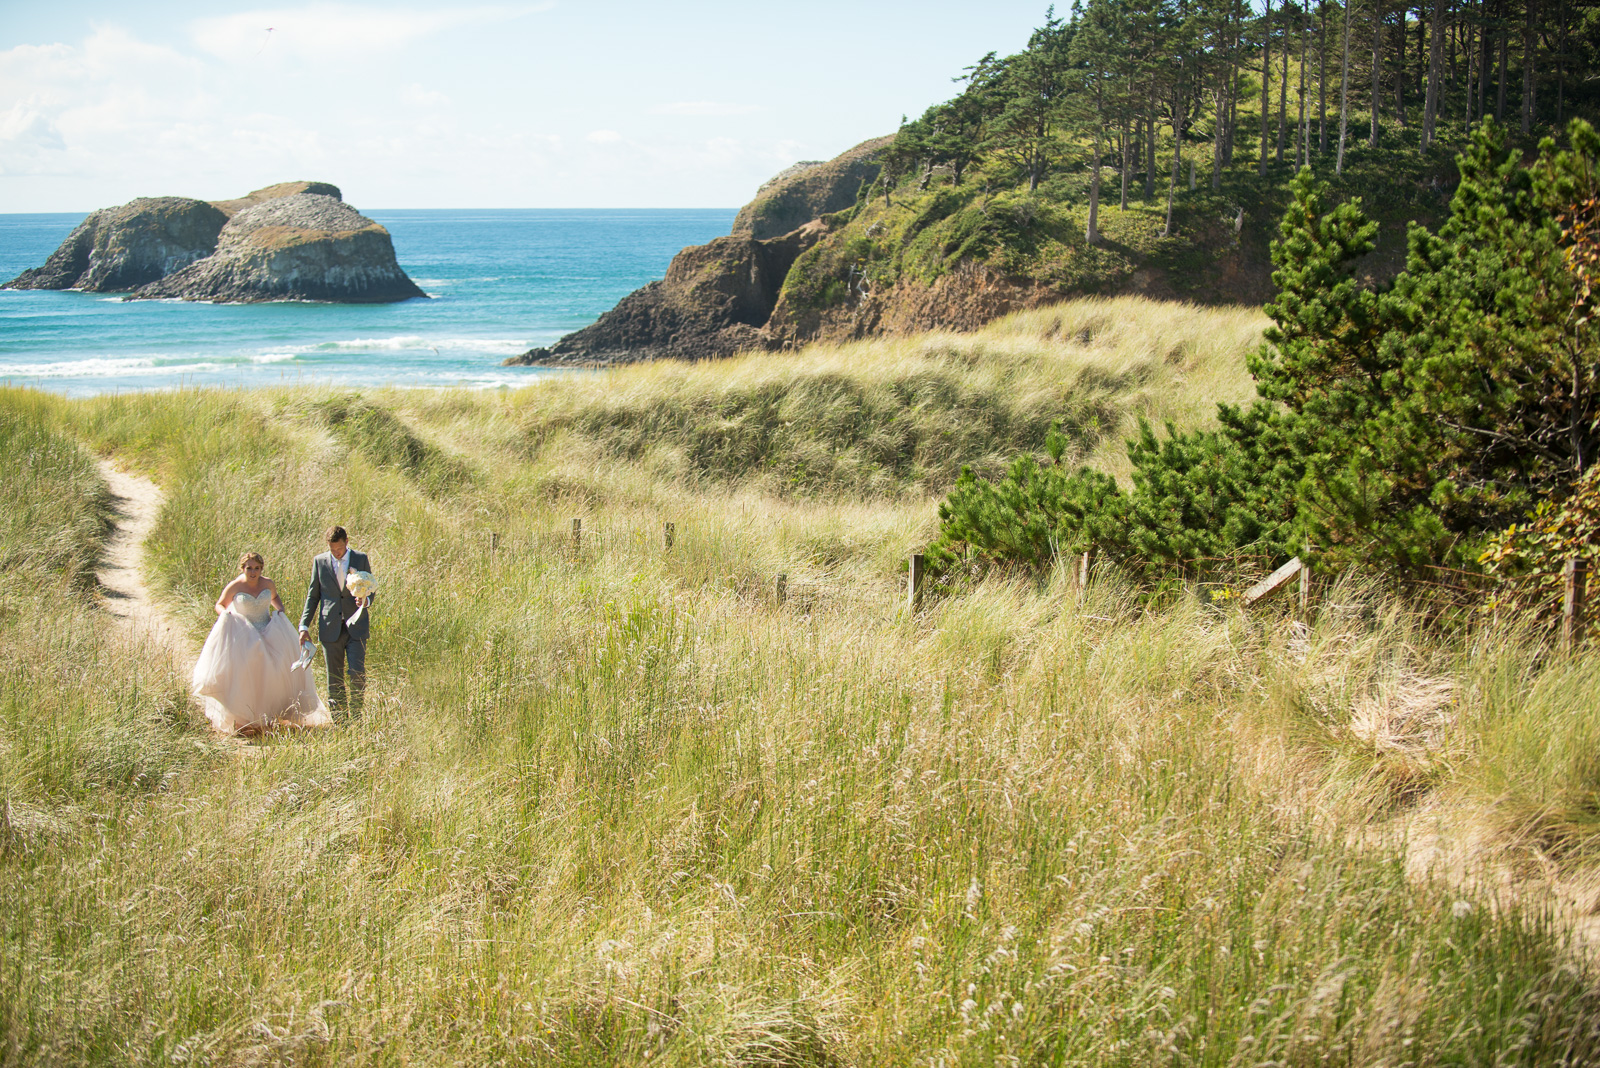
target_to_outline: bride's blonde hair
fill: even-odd
[[[239,558],[238,567],[241,572],[245,569],[246,565],[252,561],[259,563],[264,570],[265,564],[264,559],[259,553],[252,551],[247,551]]]

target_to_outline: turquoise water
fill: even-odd
[[[124,302],[111,294],[0,290],[0,381],[73,395],[202,385],[231,387],[299,383],[490,388],[521,385],[551,371],[500,367],[501,360],[587,325],[625,294],[660,277],[677,251],[728,232],[735,213],[731,210],[375,210],[364,213],[389,228],[400,264],[431,298],[388,305],[339,305],[285,302],[245,306],[159,301]],[[83,215],[0,215],[0,282],[42,263]]]

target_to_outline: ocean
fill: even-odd
[[[626,294],[663,274],[679,249],[728,233],[735,210],[532,210],[370,210],[363,212],[390,230],[399,263],[430,298],[385,305],[344,305],[295,302],[231,305],[162,301],[123,302],[116,294],[0,290],[0,381],[72,395],[199,386],[242,387],[304,383],[368,386],[498,388],[519,386],[556,371],[499,366],[503,360],[589,324]],[[75,214],[0,214],[0,282],[41,264],[84,216]]]

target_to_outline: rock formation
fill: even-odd
[[[1049,285],[1023,278],[1009,277],[983,264],[968,261],[929,284],[903,279],[882,290],[851,293],[852,298],[823,309],[781,298],[763,331],[770,347],[787,348],[815,341],[842,342],[883,334],[918,333],[933,330],[972,331],[1005,314],[1061,301],[1062,294]]]
[[[258,189],[242,198],[211,203],[175,197],[140,198],[122,206],[95,211],[78,226],[40,268],[31,269],[5,284],[5,288],[128,292],[128,299],[165,298],[235,302],[297,299],[353,303],[389,302],[425,296],[397,264],[388,231],[342,202],[338,187],[323,182],[289,182]]]
[[[789,270],[798,257],[828,233],[829,223],[821,216],[853,206],[863,185],[877,177],[878,157],[891,138],[879,138],[860,144],[830,162],[796,164],[761,186],[756,199],[738,214],[731,235],[682,250],[672,261],[664,278],[628,295],[592,325],[560,339],[556,344],[507,359],[505,365],[592,365],[635,362],[667,357],[701,359],[776,346],[766,328]]]
[[[341,189],[330,183],[311,181],[277,183],[251,192],[244,197],[232,200],[210,202],[230,218],[243,209],[271,200],[306,193],[332,197],[336,200],[342,200]]]
[[[132,293],[129,299],[172,298],[221,302],[252,302],[276,300],[303,300],[354,303],[392,302],[425,295],[398,266],[388,231],[333,196],[297,192],[242,208],[222,228],[215,253]]]
[[[891,135],[865,141],[830,161],[808,161],[795,164],[770,179],[759,188],[754,199],[739,211],[730,231],[735,235],[745,234],[758,239],[780,236],[824,215],[851,207],[856,201],[861,188],[876,179],[880,169],[881,153],[893,139]]]
[[[687,247],[672,260],[664,280],[651,283],[627,296],[590,326],[564,337],[549,349],[536,349],[505,361],[507,365],[584,365],[626,363],[669,357],[693,359],[722,356],[767,346],[762,329],[776,304],[780,287],[794,259],[824,232],[820,225],[811,225],[779,238],[758,240],[739,235],[718,238],[706,245]]]
[[[128,291],[161,278],[211,254],[227,216],[216,207],[203,201],[176,197],[139,198],[118,207],[96,210],[75,228],[41,268],[30,269],[4,285],[7,289],[80,289],[92,292]]]

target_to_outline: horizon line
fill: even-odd
[[[556,207],[426,207],[420,208],[392,207],[363,208],[355,209],[362,212],[377,211],[737,211],[744,205],[732,206],[664,207],[652,206],[634,206],[622,207],[610,206]],[[0,216],[86,214],[103,208],[21,211],[0,211]],[[120,205],[104,205],[101,207],[114,207]]]

